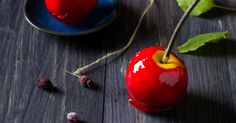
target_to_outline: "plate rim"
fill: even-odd
[[[55,35],[64,36],[77,36],[84,35],[96,32],[106,27],[115,21],[120,13],[120,0],[117,0],[117,4],[115,9],[116,11],[116,15],[108,22],[104,24],[103,25],[96,28],[93,28],[87,31],[82,32],[78,33],[66,33],[51,31],[47,29],[42,29],[44,28],[39,27],[32,22],[31,21],[28,17],[26,13],[26,5],[29,0],[25,0],[24,3],[23,13],[25,18],[30,25],[39,30],[43,32],[44,32]]]

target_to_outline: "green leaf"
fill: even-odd
[[[179,53],[186,53],[190,51],[194,51],[203,46],[207,43],[216,43],[220,41],[221,40],[228,38],[229,33],[228,32],[228,31],[224,32],[215,32],[211,33],[201,34],[190,39],[185,43],[178,47],[177,49]]]
[[[208,12],[210,10],[215,7],[216,8],[222,9],[224,10],[236,12],[236,8],[232,8],[219,5],[215,4],[215,0],[200,0],[193,10],[192,11],[190,15],[193,16],[199,16],[204,13]],[[194,1],[192,0],[177,0],[178,6],[185,12],[191,4]]]
[[[216,7],[215,3],[214,2],[216,1],[212,0],[200,0],[192,11],[190,15],[195,16],[199,16],[204,13],[210,10],[214,7]],[[193,1],[194,0],[177,0],[178,6],[185,12],[191,4]]]

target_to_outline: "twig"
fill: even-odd
[[[119,56],[121,54],[128,48],[129,48],[133,41],[139,28],[144,17],[147,13],[148,11],[152,6],[154,2],[154,0],[149,0],[148,3],[147,7],[145,9],[141,15],[139,19],[138,23],[136,27],[127,44],[122,48],[118,50],[107,54],[93,62],[83,67],[77,69],[77,70],[72,73],[71,73],[67,71],[67,73],[69,73],[77,77],[80,77],[81,74],[86,72],[94,68],[95,66],[100,65],[107,59],[108,59]]]

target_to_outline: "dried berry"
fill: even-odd
[[[80,84],[85,87],[89,88],[93,87],[93,84],[94,86],[92,79],[91,81],[90,77],[86,76],[81,76],[79,77],[80,81]]]
[[[47,77],[42,77],[44,78],[39,78],[36,82],[36,84],[39,88],[47,90],[51,90],[55,88],[54,87],[52,83]]]
[[[67,114],[67,118],[70,122],[75,123],[81,122],[80,121],[80,117],[77,113],[73,112],[71,112]]]

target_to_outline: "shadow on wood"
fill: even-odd
[[[214,8],[209,11],[205,13],[204,13],[201,15],[199,17],[207,19],[223,18],[221,17],[226,16],[228,15],[232,16],[236,15],[236,12],[224,10],[218,8]]]
[[[233,108],[233,104],[226,100],[222,101],[213,99],[213,97],[205,97],[205,96],[188,93],[184,98],[182,102],[174,107],[168,111],[160,113],[152,114],[147,114],[152,117],[156,117],[170,119],[174,121],[181,121],[185,123],[234,123],[236,120],[236,112]],[[225,102],[229,102],[230,103],[225,103]]]

